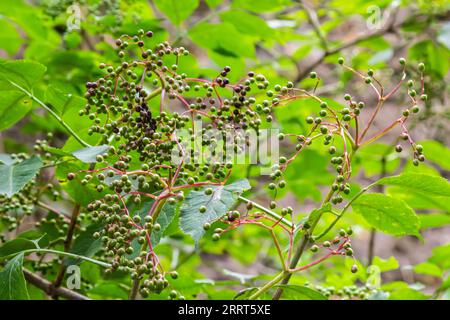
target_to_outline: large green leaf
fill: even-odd
[[[291,300],[328,300],[326,297],[319,292],[310,288],[304,286],[294,285],[277,285],[276,287],[282,288],[283,290],[283,298],[285,298]]]
[[[210,223],[216,221],[228,212],[236,201],[239,195],[246,190],[250,189],[249,182],[245,179],[241,179],[231,184],[223,186],[209,186],[213,191],[211,195],[206,195],[205,192],[206,187],[199,191],[191,191],[181,206],[180,219],[180,228],[186,233],[191,235],[197,244],[205,232],[203,227],[205,223]],[[202,206],[206,207],[206,211],[202,213],[199,211]]]
[[[433,196],[441,196],[450,197],[450,183],[446,179],[436,176],[414,173],[406,173],[401,175],[388,177],[379,180],[377,184],[390,185],[401,187],[406,192],[412,191]]]
[[[29,157],[30,158],[18,163],[10,164],[0,164],[0,194],[5,194],[10,197],[22,189],[29,181],[35,177],[39,170],[42,166],[42,162],[40,158],[36,156]]]
[[[46,67],[36,62],[24,60],[15,60],[13,61],[4,61],[0,62],[0,90],[2,95],[2,99],[0,99],[0,130],[8,128],[25,116],[31,108],[32,104],[30,99],[26,97],[26,94],[18,87],[31,91],[33,87],[42,77],[46,71]]]
[[[370,194],[365,194],[359,197],[352,205],[354,211],[362,215],[367,222],[375,228],[383,232],[397,236],[406,235],[415,235],[419,237],[420,220],[411,208],[404,202],[386,195],[377,193]]]
[[[11,259],[0,273],[0,300],[28,300],[29,297],[25,280],[22,270],[23,260],[23,254],[19,254],[12,259]]]
[[[32,90],[34,86],[43,76],[46,70],[45,66],[39,63],[31,61],[23,60],[16,60],[12,61],[6,61],[0,62],[0,90],[17,90],[19,89],[10,82],[12,82],[21,87],[28,90]]]
[[[181,1],[177,0],[155,0],[154,2],[159,10],[163,12],[174,24],[178,25],[191,15],[196,8],[199,4],[199,0],[185,0]]]

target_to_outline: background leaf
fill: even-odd
[[[411,190],[420,193],[427,194],[433,196],[441,196],[450,197],[450,183],[444,178],[437,176],[433,176],[424,174],[412,173],[406,173],[401,175],[383,178],[379,180],[377,184],[390,185],[397,186],[403,188],[407,193]]]
[[[174,24],[178,25],[191,15],[196,8],[199,4],[199,0],[185,0],[181,1],[177,0],[155,0],[154,2],[159,10],[163,12]]]

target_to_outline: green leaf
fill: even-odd
[[[70,251],[71,253],[83,256],[90,257],[94,256],[103,246],[102,243],[101,238],[95,239],[93,235],[94,233],[103,229],[105,227],[101,224],[92,224],[86,228],[86,230],[80,233],[75,240],[72,247]],[[65,265],[78,264],[84,260],[79,260],[71,258],[65,258]]]
[[[42,166],[42,162],[40,158],[36,156],[29,157],[30,158],[18,163],[12,164],[0,164],[0,194],[5,194],[10,197],[22,189],[29,181],[35,177],[39,170]]]
[[[157,246],[163,237],[166,230],[172,222],[177,212],[177,205],[172,205],[166,202],[161,209],[157,219],[156,218],[156,223],[160,224],[161,228],[160,231],[152,230],[151,235],[151,241],[153,248]],[[139,204],[131,203],[127,205],[129,212],[133,213],[133,216],[136,215],[140,216],[143,222],[155,201],[151,200],[150,201],[142,202]],[[132,254],[128,254],[125,256],[129,259],[133,259],[139,255],[141,246],[138,241],[137,237],[131,241],[131,246],[134,250]]]
[[[443,272],[441,268],[434,264],[429,262],[424,262],[414,266],[414,272],[418,274],[428,275],[440,278],[441,277]]]
[[[5,19],[5,17],[0,16],[0,30],[2,30],[0,37],[0,48],[5,50],[11,57],[13,55],[17,52],[24,41],[15,27]]]
[[[16,91],[9,90],[1,92],[0,109],[0,131],[10,128],[12,126],[20,120],[31,110],[32,106],[32,100],[26,96],[22,91]]]
[[[326,297],[319,292],[312,289],[304,286],[294,285],[279,285],[275,286],[283,289],[283,298],[285,298],[291,300],[328,300]]]
[[[174,24],[178,25],[191,15],[198,6],[199,4],[199,0],[185,0],[181,1],[177,0],[155,0],[154,2],[158,9],[166,15]]]
[[[321,207],[317,209],[312,210],[310,214],[299,222],[299,225],[303,225],[307,224],[311,226],[315,225],[322,215],[324,213],[331,212],[332,208],[331,203],[327,202]],[[296,242],[298,238],[304,235],[306,229],[302,228],[296,228],[294,235]]]
[[[425,300],[429,297],[428,296],[419,291],[413,289],[407,288],[403,289],[401,289],[390,293],[389,300]]]
[[[234,11],[226,11],[220,14],[221,19],[225,22],[228,22],[234,25],[235,29],[242,33],[262,38],[266,37],[266,39],[272,35],[273,31],[267,24],[266,21],[258,16],[244,12],[245,11],[232,10]]]
[[[239,291],[233,298],[233,300],[246,300],[254,293],[258,290],[258,287],[250,287]]]
[[[33,86],[41,79],[46,71],[46,67],[43,65],[36,62],[24,60],[15,60],[13,61],[6,61],[0,62],[0,91],[7,90],[19,90],[16,86],[12,85],[11,82],[15,83],[25,89],[32,90]]]
[[[205,0],[206,4],[212,9],[213,9],[218,6],[218,5],[222,3],[222,0]]]
[[[203,22],[193,27],[189,32],[189,35],[194,42],[200,46],[211,50],[224,56],[241,57],[254,57],[255,55],[254,44],[253,37],[242,35],[232,24],[227,22],[218,24],[214,24]],[[236,46],[236,39],[239,39],[239,46]]]
[[[375,228],[383,232],[397,236],[406,235],[415,235],[419,237],[420,220],[411,208],[404,202],[386,195],[377,193],[373,193],[371,194],[364,194],[357,199],[352,205],[353,209],[358,213],[361,214],[368,223]]]
[[[49,86],[46,91],[45,96],[46,102],[54,108],[57,114],[63,116],[68,110],[73,109],[80,110],[86,104],[85,99],[75,95],[66,93],[59,89],[54,86]]]
[[[450,214],[430,213],[426,213],[424,214],[420,214],[418,215],[421,222],[421,229],[425,229],[442,227],[450,224]]]
[[[377,256],[375,256],[373,260],[372,265],[373,265],[377,266],[380,270],[380,272],[384,272],[392,270],[395,270],[399,268],[399,264],[396,258],[392,256],[388,259],[383,259]]]
[[[108,145],[102,145],[98,146],[88,147],[83,149],[77,150],[72,152],[73,156],[74,156],[83,162],[88,163],[94,163],[96,162],[96,158],[98,155],[102,155],[108,151],[109,147]]]
[[[437,141],[431,140],[424,141],[420,141],[418,144],[422,145],[427,159],[428,160],[435,163],[443,169],[450,170],[450,161],[447,160],[450,159],[450,149],[441,143]]]
[[[25,250],[38,248],[35,242],[29,239],[21,238],[17,238],[6,242],[0,248],[0,257],[3,257],[17,253]]]
[[[241,179],[231,184],[223,186],[213,186],[205,187],[199,191],[191,191],[186,198],[181,207],[180,218],[180,227],[185,233],[190,234],[197,244],[205,232],[202,226],[206,223],[212,223],[220,218],[228,212],[236,201],[239,195],[246,190],[250,189],[249,182],[245,179]],[[205,189],[210,188],[214,191],[211,195],[205,195]],[[201,206],[206,206],[206,212],[202,213],[199,210]]]
[[[90,295],[94,295],[103,298],[121,299],[124,300],[128,298],[128,293],[126,289],[122,287],[119,283],[110,283],[104,282],[102,283],[96,284],[92,289],[88,291],[89,296]]]
[[[94,178],[86,185],[82,185],[80,181],[84,178],[82,174],[76,174],[75,179],[71,180],[67,180],[67,173],[77,173],[83,170],[88,169],[87,165],[81,166],[76,163],[72,162],[63,162],[58,164],[56,171],[56,175],[60,183],[61,186],[68,195],[77,203],[83,206],[87,206],[91,202],[95,200],[99,199],[103,197],[106,191],[98,192],[96,189],[96,183],[99,183],[98,179],[94,176]]]
[[[163,236],[165,229],[170,225],[176,214],[177,210],[177,204],[172,205],[166,202],[163,206],[155,222],[161,225],[161,229],[158,231],[153,230],[151,234],[151,241],[153,246],[156,246],[160,241]],[[133,203],[133,204],[129,206],[129,211],[134,213],[132,215],[139,215],[143,221],[148,214],[154,202],[155,201],[148,201],[146,202],[141,202],[141,204],[137,205]]]
[[[26,282],[22,271],[23,259],[23,254],[19,254],[10,260],[2,271],[0,271],[0,300],[29,300]]]
[[[450,268],[450,244],[446,244],[441,246],[433,248],[432,251],[432,256],[427,260],[430,262],[437,265],[443,269],[447,269]]]
[[[448,49],[437,42],[430,40],[423,40],[413,45],[408,51],[409,59],[411,60],[420,61],[424,62],[427,67],[427,74],[433,74],[442,79],[447,73],[450,67]]]
[[[383,178],[378,181],[377,184],[382,185],[388,185],[399,186],[407,192],[412,191],[433,196],[441,196],[450,197],[450,183],[446,179],[436,176],[428,175],[424,174],[410,173],[405,173],[405,174]]]

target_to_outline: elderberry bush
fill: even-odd
[[[280,77],[269,69],[258,66],[244,72],[232,64],[197,71],[193,66],[197,54],[195,46],[165,39],[158,30],[132,28],[133,32],[116,32],[95,47],[91,35],[84,33],[89,51],[103,50],[87,73],[70,75],[65,79],[53,69],[56,59],[46,65],[29,59],[0,61],[0,88],[6,103],[16,108],[14,113],[4,111],[0,128],[47,128],[31,147],[21,148],[8,141],[7,149],[16,151],[0,154],[0,264],[0,298],[125,299],[362,299],[445,298],[448,289],[444,278],[431,296],[404,282],[384,280],[384,273],[400,268],[395,256],[384,260],[373,253],[377,234],[420,242],[427,238],[424,229],[445,226],[450,186],[443,171],[447,149],[420,138],[414,129],[427,119],[436,91],[429,82],[434,77],[434,65],[404,58],[392,59],[390,71],[359,67],[357,62],[326,52],[321,60],[334,58],[334,69],[342,75],[330,98],[327,72],[308,70],[301,79]],[[415,263],[411,269],[418,274],[443,278],[448,270],[448,244],[431,251],[428,260]],[[118,2],[79,4],[93,15],[112,15],[119,31],[128,20],[126,15],[118,17]],[[41,5],[43,15],[56,20],[72,2],[62,1]],[[210,259],[227,261],[236,270],[204,271],[211,266]],[[104,38],[103,25],[85,20],[97,29]],[[221,49],[232,55],[230,44]],[[28,114],[29,123],[18,122]],[[439,207],[443,214],[431,212]]]

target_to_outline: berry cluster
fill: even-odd
[[[229,79],[230,67],[225,66],[214,80],[188,77],[185,73],[178,73],[179,63],[190,52],[183,47],[175,48],[165,41],[148,48],[154,34],[141,30],[134,36],[124,35],[115,41],[119,63],[115,65],[102,63],[99,67],[105,74],[95,81],[86,83],[86,105],[78,114],[87,117],[93,122],[88,131],[89,135],[100,135],[101,143],[110,145],[106,153],[96,156],[97,163],[89,169],[67,174],[67,180],[78,179],[82,185],[94,185],[99,194],[98,199],[87,206],[88,216],[105,227],[94,235],[103,240],[105,258],[113,262],[110,271],[123,270],[129,272],[134,280],[144,279],[140,287],[141,296],[146,296],[151,292],[159,293],[168,286],[167,274],[154,251],[153,235],[163,229],[158,220],[162,208],[167,205],[176,205],[184,200],[185,190],[204,188],[205,196],[214,193],[209,186],[226,184],[234,166],[232,162],[219,160],[214,152],[201,163],[192,160],[197,156],[192,149],[187,152],[186,145],[194,141],[196,136],[201,136],[203,146],[210,147],[218,146],[218,137],[207,134],[210,129],[254,132],[258,135],[262,126],[273,122],[272,110],[298,99],[312,99],[318,102],[318,114],[304,119],[310,127],[306,134],[282,133],[277,138],[294,144],[295,150],[290,157],[280,156],[278,164],[273,164],[268,187],[276,196],[278,188],[285,188],[286,182],[283,177],[287,168],[305,148],[320,139],[328,149],[330,160],[337,174],[327,200],[336,205],[342,202],[345,195],[350,193],[351,162],[353,154],[360,146],[378,139],[397,125],[402,126],[402,137],[410,142],[414,150],[415,161],[423,161],[422,148],[413,142],[405,125],[409,115],[406,111],[388,128],[370,138],[364,138],[383,105],[398,89],[402,82],[387,94],[370,69],[365,76],[345,65],[342,58],[338,62],[359,77],[377,93],[379,98],[371,117],[363,128],[359,116],[367,105],[348,94],[343,95],[347,106],[339,110],[316,95],[315,91],[320,81],[318,74],[314,72],[309,76],[317,82],[312,91],[295,88],[293,83],[271,85],[265,76],[251,72],[237,83],[231,84]],[[230,226],[226,230],[215,228],[212,239],[217,241],[224,232],[244,224],[255,224],[270,230],[277,245],[278,241],[272,229],[280,225],[291,239],[290,256],[295,229],[280,223],[287,214],[292,217],[294,210],[290,207],[277,208],[276,200],[272,200],[267,210],[248,202],[245,211],[235,209],[225,213],[220,220]],[[339,254],[353,256],[349,235],[351,231],[342,230],[334,240],[312,245],[311,251],[315,252],[322,248],[330,251],[329,255]],[[409,108],[415,114],[418,110],[414,83],[408,82],[408,95],[414,105]],[[238,142],[247,141],[245,135],[235,135],[233,142],[235,151],[243,151]],[[148,213],[138,215],[132,207],[149,203]],[[299,228],[308,236],[313,227],[306,223]],[[188,137],[177,135],[182,128],[189,132]],[[202,225],[205,230],[210,230],[213,220]],[[280,219],[270,211],[275,209],[282,215]],[[203,121],[200,129],[195,126],[195,120]],[[207,207],[199,207],[200,214],[206,212]],[[422,85],[422,100],[426,99]],[[357,272],[356,264],[350,271]],[[182,160],[175,163],[174,156]],[[279,249],[280,257],[284,261],[283,255]]]

